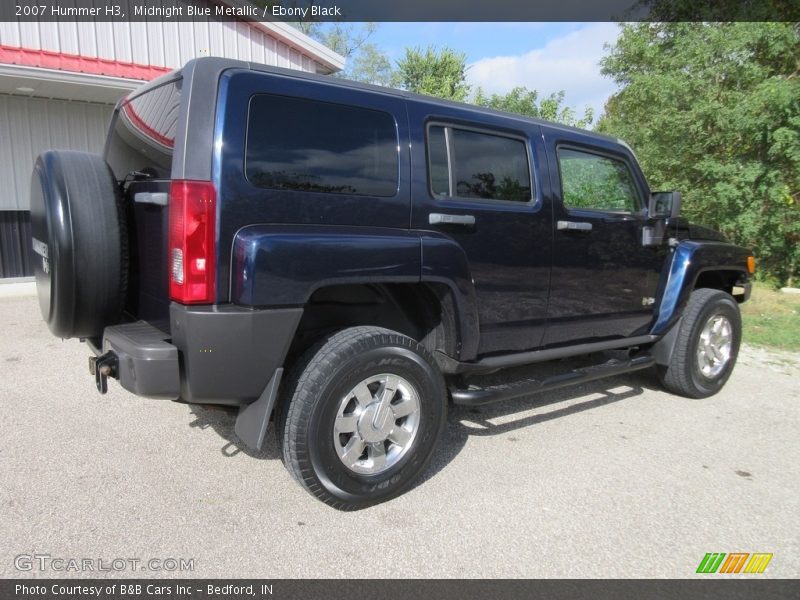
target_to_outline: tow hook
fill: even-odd
[[[100,394],[107,394],[107,381],[108,377],[118,378],[118,357],[110,351],[98,357],[89,356],[89,370],[91,374],[95,376],[96,386]]]

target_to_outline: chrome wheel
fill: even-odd
[[[333,438],[335,450],[343,464],[349,469],[358,474],[374,475],[385,471],[397,464],[413,445],[419,428],[420,418],[420,400],[417,391],[406,379],[394,374],[379,374],[363,380],[341,399],[334,424]]]
[[[717,314],[710,317],[702,329],[699,339],[696,358],[698,370],[707,378],[714,379],[723,371],[730,360],[733,342],[733,328],[727,317]]]

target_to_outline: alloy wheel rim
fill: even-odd
[[[704,325],[699,338],[696,358],[698,370],[707,378],[712,379],[720,375],[730,361],[733,343],[733,328],[728,318],[718,314],[710,317]]]
[[[361,475],[375,475],[392,468],[405,456],[416,440],[420,422],[420,401],[418,391],[405,379],[395,374],[384,373],[371,376],[361,381],[340,400],[333,428],[333,442],[338,456],[346,468]]]

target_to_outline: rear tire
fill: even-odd
[[[392,498],[408,490],[428,464],[446,421],[447,398],[444,380],[427,350],[408,336],[377,327],[355,327],[338,332],[307,352],[289,376],[276,420],[285,465],[295,479],[312,495],[338,510],[357,510]]]
[[[705,398],[716,394],[724,385],[730,376],[735,365],[741,341],[741,319],[738,303],[728,294],[719,290],[703,288],[693,291],[683,314],[669,365],[659,367],[659,376],[664,387],[673,393],[692,398]]]
[[[31,181],[31,229],[35,254],[34,270],[41,313],[53,334],[62,338],[100,336],[106,325],[117,323],[124,307],[127,290],[128,264],[128,245],[125,213],[119,188],[112,171],[102,157],[84,152],[64,151],[49,151],[38,156]]]

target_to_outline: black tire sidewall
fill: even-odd
[[[127,225],[121,195],[112,171],[102,157],[84,152],[51,150],[38,156],[31,182],[31,232],[34,244],[46,248],[48,257],[35,256],[34,270],[41,313],[53,334],[63,338],[100,336],[105,326],[118,322],[126,300],[128,271]]]
[[[690,358],[686,366],[692,385],[696,388],[698,397],[707,397],[717,393],[725,384],[731,375],[736,363],[741,342],[742,330],[740,313],[734,299],[721,292],[710,299],[698,314],[689,337],[689,344],[690,352],[686,355]],[[713,378],[709,378],[702,374],[698,367],[696,357],[700,337],[704,326],[711,317],[718,314],[725,316],[731,324],[733,336],[730,359],[721,373]]]
[[[75,294],[64,294],[59,283],[64,278],[74,279],[75,275],[74,261],[71,252],[70,240],[64,239],[66,234],[72,234],[71,216],[67,210],[62,211],[62,228],[56,228],[51,224],[52,216],[57,211],[58,199],[53,197],[53,189],[59,188],[63,179],[58,163],[52,160],[51,155],[46,154],[39,157],[35,165],[30,188],[30,211],[32,244],[34,249],[33,268],[38,300],[42,317],[56,336],[71,329],[71,316],[74,311]],[[69,256],[65,258],[61,256],[64,247],[68,248]]]
[[[330,380],[312,408],[308,423],[309,458],[316,476],[329,493],[346,502],[357,502],[367,500],[371,503],[387,499],[404,491],[422,470],[426,467],[444,425],[446,410],[446,393],[441,376],[431,364],[418,353],[404,347],[384,345],[353,356],[339,364],[329,375]],[[333,427],[339,404],[338,400],[353,389],[360,381],[382,373],[397,374],[405,379],[415,388],[420,400],[420,425],[413,445],[400,461],[386,472],[375,475],[361,475],[350,470],[342,463],[335,450],[333,436]]]

